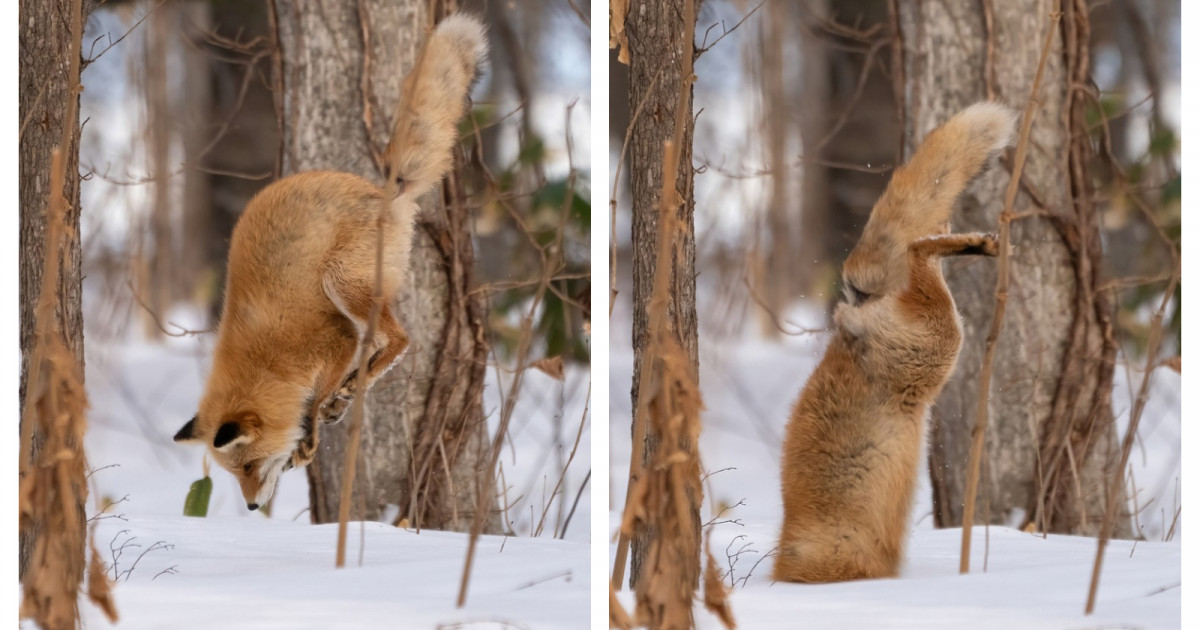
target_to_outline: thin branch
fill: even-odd
[[[700,56],[712,48],[723,39],[730,34],[735,31],[764,5],[767,0],[761,0],[732,27],[728,29],[723,29],[722,34],[715,39],[712,43],[705,45],[707,42],[707,35],[717,24],[712,25],[706,31],[705,36],[701,43],[701,46],[696,49],[693,55],[693,61],[700,58]]]
[[[991,326],[987,337],[977,398],[975,423],[972,433],[972,441],[968,457],[966,485],[964,495],[960,573],[969,573],[972,529],[984,442],[987,428],[989,395],[996,343],[1002,327],[1009,282],[1010,252],[1010,231],[1014,205],[1028,149],[1030,132],[1037,104],[1036,97],[1044,72],[1055,33],[1062,14],[1057,7],[1050,15],[1050,22],[1041,52],[1038,68],[1027,100],[1013,166],[1013,173],[1009,181],[1000,222],[998,273]]]

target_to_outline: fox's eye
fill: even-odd
[[[249,463],[244,464],[243,467],[243,472],[246,474],[250,474],[252,470],[253,466],[252,463],[247,462]]]
[[[863,304],[872,297],[871,294],[864,292],[851,282],[847,282],[846,285],[845,292],[847,300],[852,306],[857,306]]]

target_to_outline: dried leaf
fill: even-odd
[[[706,567],[704,573],[704,604],[709,611],[718,616],[727,629],[733,630],[736,625],[728,600],[728,590],[722,581],[709,545],[710,539],[706,544]]]
[[[610,0],[610,34],[609,49],[618,48],[618,61],[629,66],[630,58],[628,49],[629,45],[625,31],[625,23],[629,8],[629,0]]]
[[[117,624],[119,617],[111,591],[112,583],[109,579],[103,563],[95,546],[94,537],[89,539],[90,555],[87,577],[88,584],[87,595],[92,602],[103,611],[110,623]]]
[[[565,380],[564,371],[564,363],[561,355],[557,356],[540,359],[532,363],[530,366],[561,382]]]

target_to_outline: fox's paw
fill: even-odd
[[[342,387],[320,406],[317,415],[321,422],[326,424],[339,422],[344,416],[354,398],[357,370],[354,370],[343,382]]]
[[[353,399],[353,394],[345,388],[336,393],[321,406],[318,412],[318,417],[321,423],[328,424],[337,423],[343,418]]]
[[[973,242],[962,252],[965,254],[971,254],[991,256],[997,256],[999,252],[999,242],[998,235],[994,233],[976,233],[971,235]]]
[[[292,468],[299,468],[304,466],[311,462],[315,457],[317,450],[318,443],[316,426],[309,431],[308,430],[298,443],[296,448],[291,457],[290,463]]]

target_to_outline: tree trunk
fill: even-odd
[[[1042,531],[1095,535],[1099,529],[1117,448],[1111,403],[1112,373],[1116,349],[1109,320],[1110,306],[1098,291],[1100,251],[1097,217],[1090,196],[1088,139],[1071,135],[1081,125],[1086,93],[1069,91],[1070,85],[1087,86],[1087,12],[1075,12],[1076,2],[1066,0],[1060,34],[1054,41],[1039,94],[1024,181],[1014,212],[1036,212],[1012,222],[1011,283],[989,396],[989,423],[977,512],[990,522],[1024,526],[1032,522]],[[908,153],[937,125],[971,103],[992,97],[1021,110],[1028,98],[1053,3],[1047,0],[936,3],[902,0],[897,4],[904,52]],[[954,374],[933,409],[929,456],[937,526],[945,527],[961,524],[967,455],[985,339],[993,311],[997,266],[986,261],[948,261],[947,279],[964,320],[964,344]],[[994,167],[968,188],[952,227],[957,231],[995,231],[1009,174],[1005,167]],[[1117,528],[1118,535],[1129,535],[1128,522]]]
[[[418,220],[409,278],[399,300],[398,315],[412,342],[405,356],[368,394],[362,449],[355,478],[354,518],[379,519],[388,506],[399,506],[395,522],[406,521],[410,526],[465,531],[474,517],[479,487],[492,492],[494,481],[476,482],[485,467],[487,432],[481,401],[486,356],[482,304],[469,293],[473,263],[467,212],[456,172],[447,181],[442,203],[429,204]],[[431,21],[421,0],[322,3],[305,0],[277,0],[273,6],[281,50],[283,137],[282,174],[317,169],[334,169],[358,174],[378,182],[383,178],[372,156],[386,145],[401,79],[412,66]],[[308,467],[313,522],[336,521],[349,420],[323,428],[318,456]],[[498,514],[491,509],[488,532],[498,531]],[[369,45],[369,55],[364,57],[364,39]]]
[[[694,24],[684,24],[684,0],[644,4],[630,10],[626,23],[630,52],[630,111],[636,111],[639,102],[646,101],[634,124],[628,155],[632,198],[633,345],[635,354],[631,408],[638,409],[640,373],[643,367],[643,354],[648,342],[648,305],[653,286],[659,237],[659,221],[664,142],[672,138],[676,108],[685,78],[682,74],[683,55],[694,55]],[[692,146],[693,131],[692,100],[689,93],[682,144],[679,148],[679,167],[675,179],[675,189],[682,201],[678,206],[677,219],[682,222],[670,282],[668,317],[677,338],[688,357],[693,379],[698,375],[698,351],[695,297],[695,254]],[[630,585],[636,585],[653,532],[644,532],[632,540]],[[642,465],[650,461],[659,443],[649,430],[644,445]],[[699,529],[698,502],[697,497],[693,507],[697,533]],[[688,42],[686,50],[679,51],[680,42]]]
[[[70,91],[79,81],[79,75],[70,76],[72,0],[21,0],[19,7],[19,122],[22,126],[19,142],[19,303],[20,349],[19,413],[24,407],[35,323],[34,310],[42,284],[43,259],[45,252],[46,211],[50,188],[51,151],[62,143],[65,130],[70,129],[70,146],[61,147],[66,173],[64,196],[67,203],[66,221],[69,244],[65,247],[59,277],[60,296],[59,325],[82,373],[84,356],[81,302],[81,255],[79,233],[80,207],[78,165],[79,131],[78,107],[73,108],[74,115],[68,120],[68,99],[78,100],[78,94]],[[32,529],[23,529],[19,535],[19,574],[24,576],[37,528],[35,523]],[[86,22],[93,3],[84,1],[82,19]],[[40,440],[35,433],[33,442],[35,449]]]
[[[188,286],[207,308],[210,321],[215,322],[220,312],[230,235],[240,213],[252,197],[278,174],[279,128],[271,89],[272,65],[269,2],[209,2],[194,10],[208,14],[195,20],[196,25],[208,25],[218,39],[210,38],[186,48],[199,48],[206,68],[196,74],[208,84],[193,89],[189,78],[189,102],[196,103],[199,133],[184,135],[186,163],[198,166],[187,170],[184,228],[187,236],[180,263],[192,270],[194,283]],[[197,41],[204,33],[194,32]],[[241,43],[223,45],[216,41]]]

